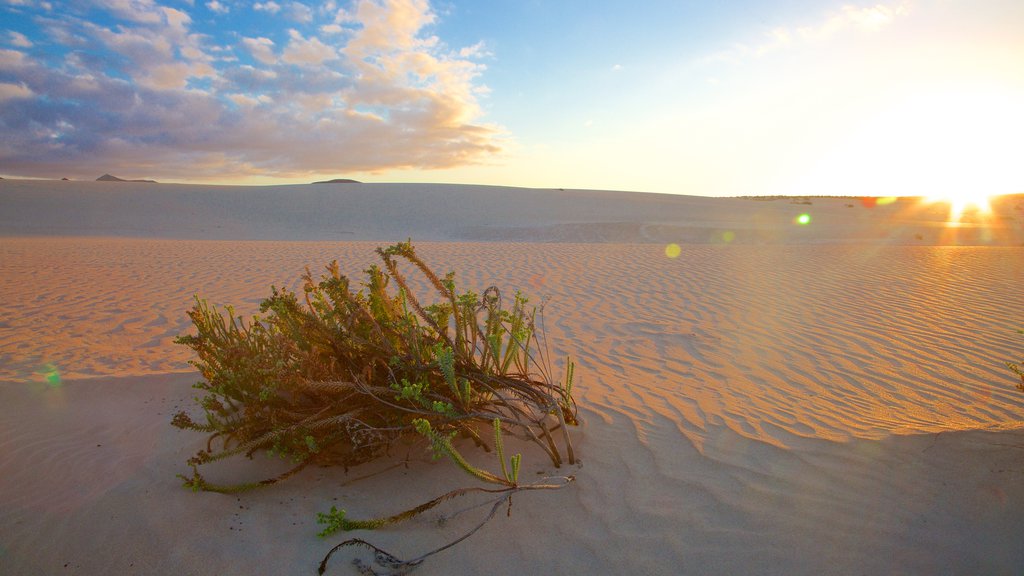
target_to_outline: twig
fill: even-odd
[[[494,500],[489,512],[485,518],[470,530],[453,541],[410,560],[403,560],[364,540],[356,538],[344,541],[332,548],[320,563],[318,570],[319,576],[324,574],[331,556],[343,547],[352,546],[361,546],[374,550],[374,564],[388,571],[381,572],[357,558],[352,562],[361,573],[377,576],[400,576],[408,573],[420,565],[428,558],[452,547],[472,536],[494,517],[503,504],[511,505],[511,499],[514,494],[521,491],[544,489],[560,489],[574,480],[573,475],[559,478],[565,484],[536,484],[498,489],[462,489],[453,491],[429,502],[430,507],[449,499],[466,494],[471,491],[497,492],[502,494]]]

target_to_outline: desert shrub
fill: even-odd
[[[188,460],[193,476],[181,476],[192,489],[233,493],[276,482],[314,463],[353,466],[381,456],[401,437],[427,438],[436,450],[459,462],[450,443],[455,436],[469,437],[479,446],[490,449],[478,429],[494,425],[499,443],[501,429],[535,442],[555,466],[575,460],[567,426],[576,423],[576,406],[572,394],[572,364],[568,362],[565,379],[553,379],[538,323],[537,309],[518,291],[507,301],[497,287],[487,288],[482,295],[456,290],[454,273],[439,278],[417,255],[410,241],[376,250],[384,266],[371,265],[362,284],[356,288],[333,261],[318,281],[307,268],[302,296],[276,288],[260,305],[260,314],[247,321],[227,306],[224,313],[197,297],[189,314],[197,333],[176,340],[194,350],[198,358],[192,362],[205,379],[194,386],[205,394],[196,399],[206,416],[199,422],[183,411],[175,415],[173,425],[209,434],[205,448]],[[295,467],[280,476],[246,484],[224,485],[208,482],[198,470],[202,465],[236,455],[251,456],[262,449],[293,459]],[[437,301],[426,305],[413,293],[398,264],[422,275]],[[485,479],[517,487],[513,474]]]

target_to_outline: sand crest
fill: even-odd
[[[419,241],[457,241],[735,244],[878,243],[921,246],[944,245],[1024,246],[1024,195],[1000,197],[989,217],[972,213],[952,227],[948,221],[949,205],[902,198],[888,203],[856,198],[716,198],[608,191],[535,189],[473,185],[360,183],[281,186],[209,186],[123,182],[75,182],[7,180],[0,184],[0,236],[109,236],[151,238],[249,240],[372,240],[386,243],[411,237]]]

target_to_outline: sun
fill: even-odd
[[[927,197],[926,201],[930,203],[947,203],[950,205],[948,222],[960,222],[966,213],[976,213],[982,216],[987,216],[992,213],[991,200],[992,196],[990,195],[972,192],[951,193],[947,192]]]
[[[1024,179],[1020,169],[1020,134],[1024,133],[1024,109],[1016,95],[1022,93],[1014,87],[979,84],[964,87],[936,85],[912,90],[879,101],[876,107],[866,111],[847,129],[837,130],[833,141],[824,144],[818,154],[809,156],[807,172],[796,188],[808,195],[827,193],[852,196],[893,197],[912,196],[949,204],[949,222],[959,222],[963,217],[982,218],[992,214],[992,198],[1021,191]]]

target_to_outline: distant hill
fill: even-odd
[[[322,184],[343,183],[362,183],[356,180],[340,178],[324,181],[313,182],[313,184]]]
[[[97,177],[97,181],[118,182],[135,182],[154,183],[158,183],[154,180],[149,180],[141,179],[129,180],[123,179],[109,174],[105,174],[98,178]]]

